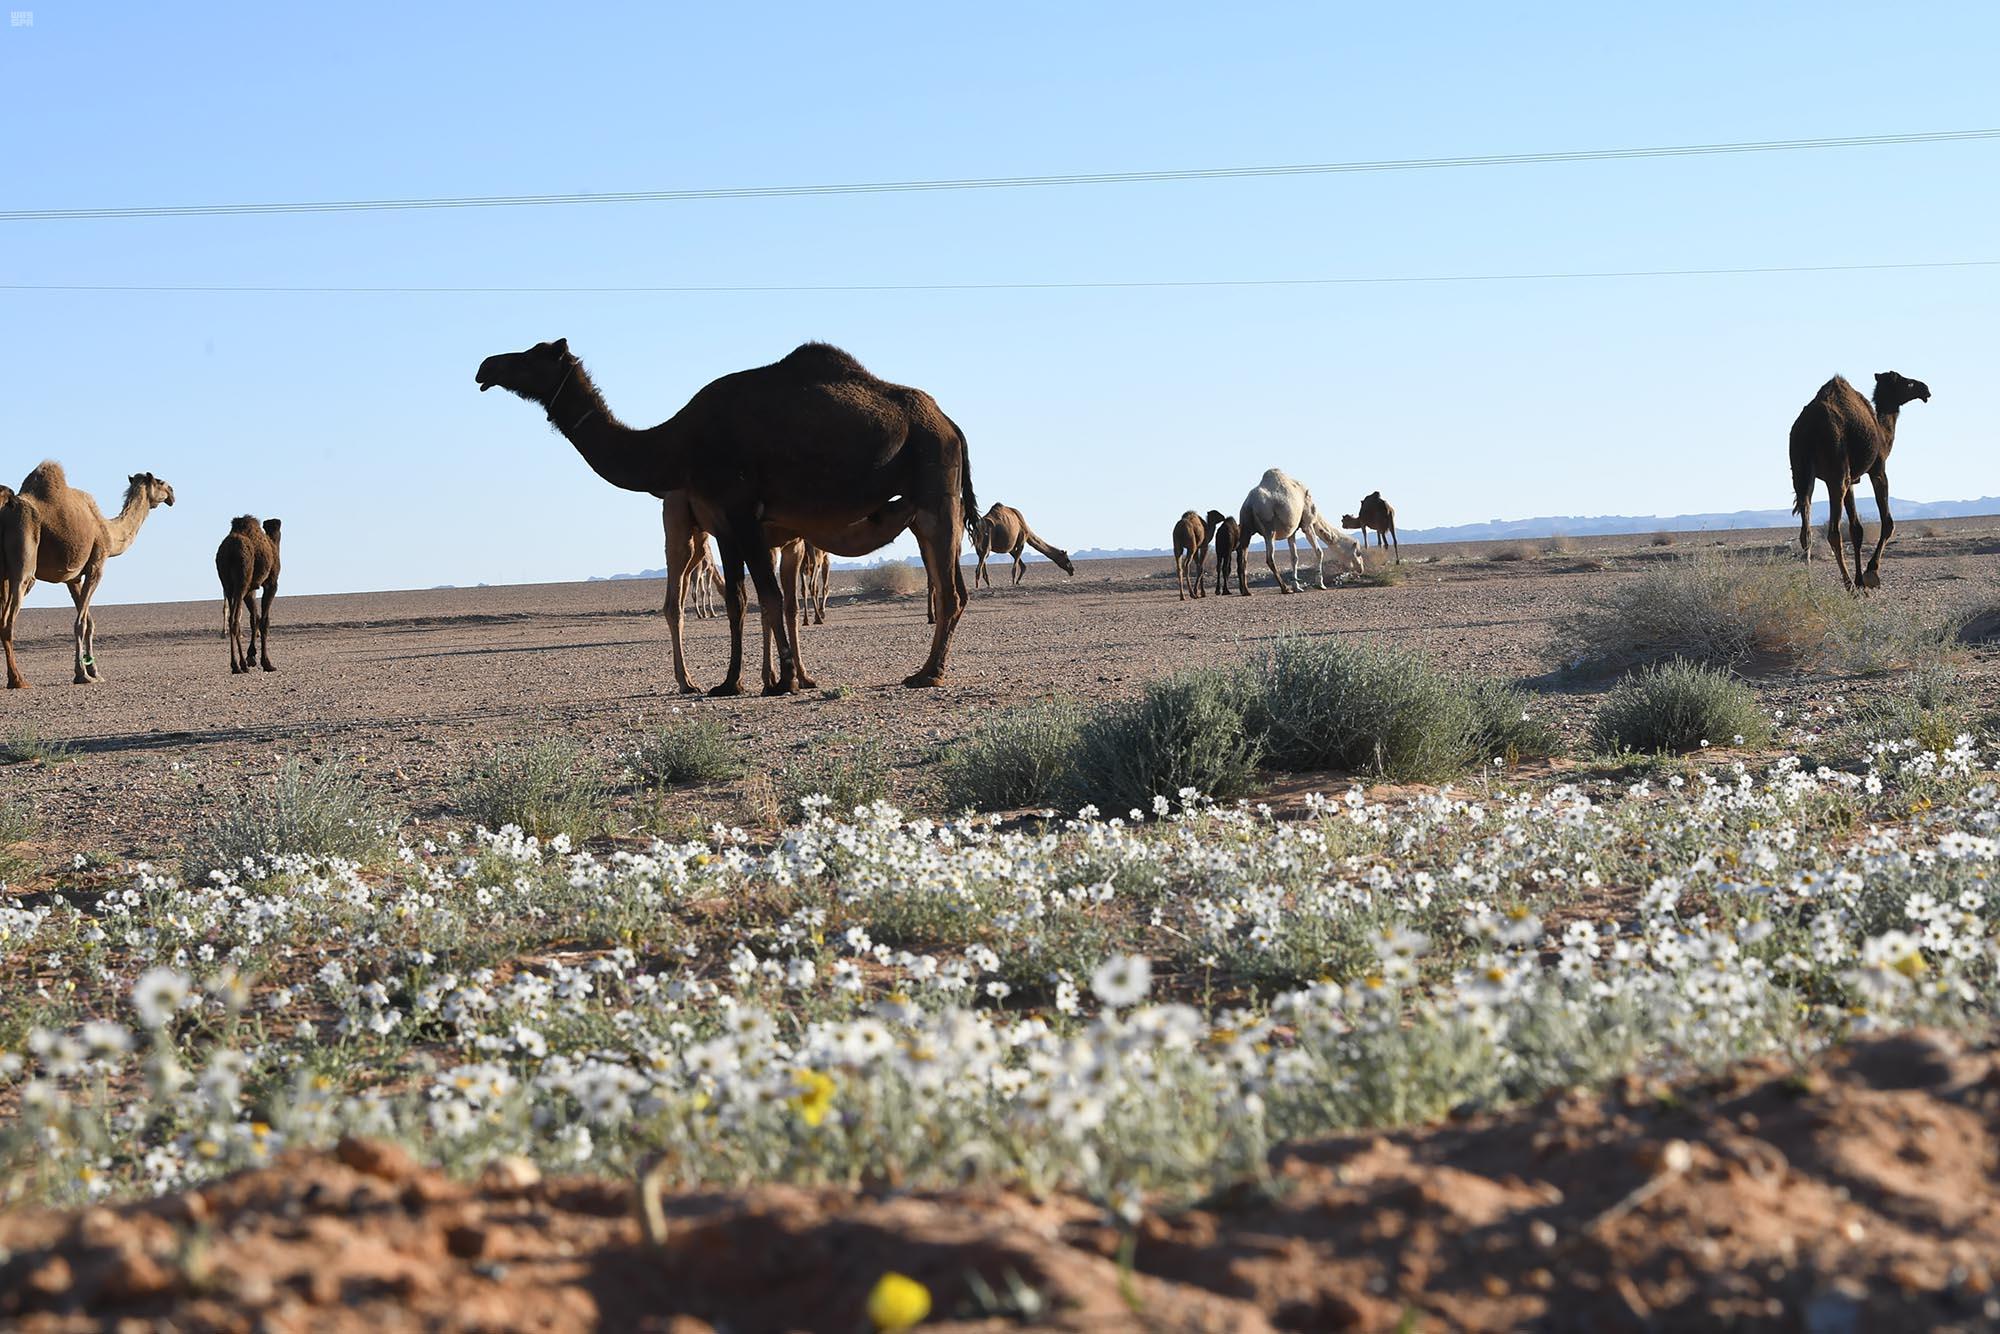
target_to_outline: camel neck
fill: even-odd
[[[136,495],[128,499],[118,515],[107,521],[107,531],[109,536],[108,556],[121,555],[135,539],[138,531],[148,516],[152,507],[149,501],[142,495]]]
[[[587,406],[580,396],[572,401],[559,395],[551,404],[550,420],[601,478],[621,489],[658,494],[686,484],[676,476],[678,456],[666,424],[647,430],[637,430],[620,422],[598,406]]]

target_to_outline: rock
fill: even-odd
[[[479,1184],[482,1189],[495,1194],[520,1194],[532,1189],[541,1183],[542,1173],[533,1161],[521,1155],[505,1154],[496,1157],[486,1164],[479,1177]]]
[[[334,1155],[345,1165],[358,1172],[390,1182],[400,1182],[414,1175],[419,1170],[415,1159],[401,1147],[382,1140],[350,1136],[339,1140]]]

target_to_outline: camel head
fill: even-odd
[[[1060,568],[1068,575],[1073,576],[1075,571],[1067,552],[1059,549],[1051,548],[1048,554],[1050,560]]]
[[[1894,409],[1914,400],[1929,402],[1930,392],[1926,384],[1893,371],[1877,373],[1875,380],[1874,402],[1879,409]]]
[[[578,363],[569,349],[566,338],[537,344],[523,351],[489,356],[480,365],[476,373],[476,381],[481,391],[497,386],[524,398],[547,406],[577,369]]]
[[[163,504],[171,508],[175,502],[174,490],[170,485],[149,472],[142,472],[130,476],[128,480],[128,501],[132,498],[142,496],[149,507],[155,507]]]
[[[1350,530],[1357,529],[1363,526],[1362,522],[1358,516],[1351,514],[1342,514],[1340,521],[1340,528]]]
[[[1205,516],[1204,523],[1209,533],[1214,533],[1227,518],[1221,511],[1211,510]]]
[[[282,521],[276,518],[264,520],[262,526],[264,530],[274,544],[278,543],[281,539]]]

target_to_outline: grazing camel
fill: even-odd
[[[724,376],[701,388],[673,418],[646,430],[619,423],[564,339],[486,358],[475,373],[480,390],[498,386],[536,403],[597,473],[617,487],[662,496],[684,490],[694,519],[719,542],[731,633],[731,669],[711,694],[741,694],[743,598],[741,580],[746,568],[757,589],[763,625],[777,639],[778,678],[767,694],[799,690],[795,640],[784,624],[777,573],[762,556],[771,547],[801,537],[836,555],[867,555],[909,528],[917,538],[939,612],[928,659],[903,684],[934,687],[944,679],[950,640],[966,602],[957,553],[977,514],[964,435],[927,393],[879,380],[845,352],[821,343],[805,343],[776,363]]]
[[[1346,530],[1360,530],[1362,534],[1361,544],[1365,549],[1370,531],[1376,534],[1378,545],[1383,544],[1385,534],[1388,543],[1393,545],[1395,563],[1400,563],[1400,548],[1396,533],[1394,508],[1382,496],[1379,490],[1365,496],[1360,505],[1358,514],[1342,515],[1340,527]]]
[[[1209,529],[1203,518],[1190,509],[1182,515],[1173,528],[1173,547],[1180,600],[1199,599],[1205,594],[1200,561],[1211,539]]]
[[[1794,512],[1799,515],[1802,557],[1809,562],[1811,545],[1810,507],[1816,480],[1825,481],[1829,497],[1829,515],[1825,531],[1845,587],[1879,588],[1879,560],[1894,528],[1886,469],[1901,407],[1912,400],[1930,401],[1930,392],[1926,384],[1891,371],[1876,374],[1872,405],[1841,376],[1833,377],[1799,413],[1790,432],[1790,462],[1795,494]],[[1877,543],[1864,572],[1860,564],[1863,533],[1853,489],[1863,474],[1870,479],[1877,502],[1880,526]],[[1844,506],[1854,547],[1854,577],[1850,579],[1842,548],[1839,519]]]
[[[107,521],[90,494],[69,487],[60,464],[48,460],[32,471],[0,513],[0,647],[4,647],[9,689],[27,687],[14,653],[13,632],[25,596],[37,579],[67,584],[76,606],[74,683],[85,684],[102,680],[94,659],[94,620],[90,606],[108,559],[127,551],[154,506],[174,504],[173,487],[148,472],[132,474],[119,514]]]
[[[1239,517],[1238,553],[1246,552],[1252,539],[1261,535],[1265,538],[1266,560],[1281,593],[1304,591],[1298,575],[1297,536],[1304,535],[1314,553],[1318,588],[1326,588],[1321,540],[1333,531],[1320,516],[1309,489],[1277,468],[1269,469],[1245,498]],[[1274,562],[1274,545],[1278,538],[1286,539],[1292,558],[1292,587],[1287,587]],[[1359,570],[1358,547],[1350,537],[1345,548],[1333,542],[1336,559],[1348,568],[1341,571]],[[1239,558],[1239,589],[1245,596],[1250,595]]]
[[[259,639],[261,635],[263,671],[276,671],[270,656],[268,640],[271,606],[277,590],[280,565],[281,520],[273,518],[260,523],[253,515],[238,516],[216,552],[216,566],[225,601],[232,673],[246,673],[259,665]],[[247,604],[250,614],[250,637],[246,653],[241,632],[242,615]]]
[[[1240,541],[1240,526],[1236,519],[1224,515],[1218,511],[1211,510],[1206,518],[1216,556],[1216,594],[1227,595],[1232,556],[1239,582],[1243,579],[1244,548],[1248,545]]]
[[[1043,541],[1029,528],[1020,512],[1012,507],[995,503],[976,523],[973,530],[973,541],[977,557],[974,586],[992,587],[987,567],[988,554],[994,552],[1013,558],[1012,584],[1019,585],[1025,578],[1024,548],[1029,545],[1073,577],[1074,569],[1067,552]]]

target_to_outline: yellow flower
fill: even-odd
[[[880,1278],[868,1297],[867,1313],[876,1331],[882,1334],[893,1334],[910,1329],[925,1319],[931,1311],[931,1297],[925,1285],[898,1273],[888,1272]]]
[[[800,1091],[788,1101],[808,1125],[815,1128],[821,1125],[832,1106],[836,1084],[831,1077],[821,1072],[801,1070],[794,1073],[794,1081]]]

